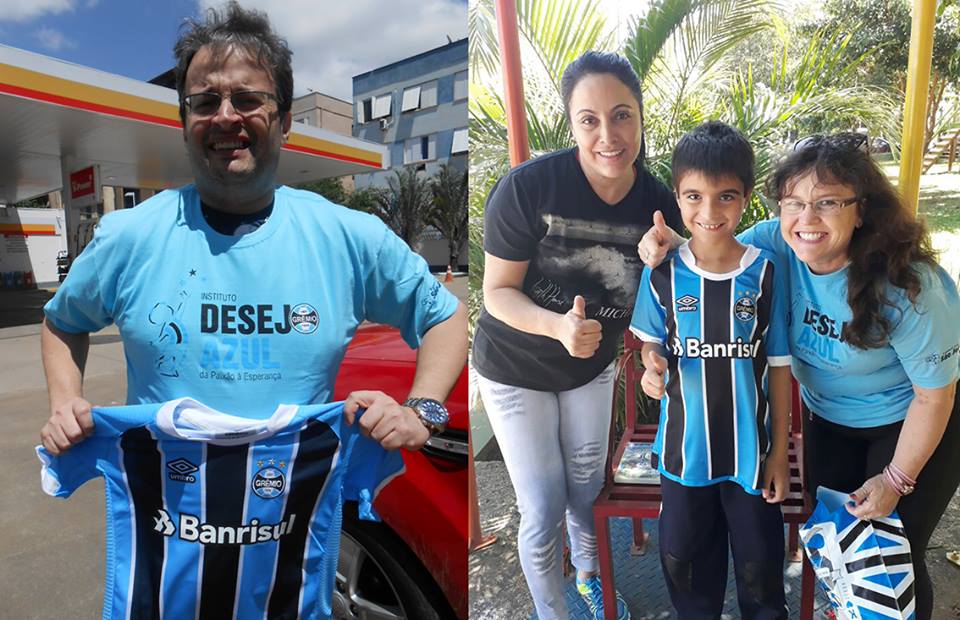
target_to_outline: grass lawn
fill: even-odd
[[[940,262],[944,267],[956,280],[960,281],[960,162],[955,162],[953,172],[947,172],[947,164],[936,164],[921,179],[919,214],[925,221],[932,234],[934,246],[940,253]],[[892,182],[896,184],[899,170],[898,165],[890,164],[883,167]]]

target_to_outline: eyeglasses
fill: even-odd
[[[860,150],[864,152],[868,152],[868,138],[865,134],[853,132],[842,132],[828,135],[818,134],[808,136],[797,141],[794,145],[793,150],[796,151],[817,147],[822,144],[826,144],[833,147],[851,150]]]
[[[233,108],[238,114],[245,115],[254,113],[261,109],[270,101],[277,102],[277,97],[271,93],[259,91],[238,91],[230,94],[229,99]],[[204,92],[187,95],[183,97],[183,102],[192,115],[199,117],[211,117],[217,114],[221,106],[224,97],[218,93],[210,92]]]
[[[800,215],[809,204],[814,214],[818,216],[831,216],[836,214],[849,205],[859,203],[861,199],[857,197],[846,199],[835,199],[831,198],[823,199],[811,202],[807,202],[795,199],[787,199],[779,201],[779,205],[781,214]]]

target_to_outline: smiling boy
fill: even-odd
[[[787,619],[782,576],[784,556],[783,522],[779,504],[788,491],[787,434],[789,413],[790,359],[787,338],[785,286],[770,254],[739,242],[734,235],[754,185],[754,155],[748,141],[736,130],[720,122],[706,122],[683,137],[674,150],[672,164],[674,187],[684,224],[692,237],[655,269],[643,272],[630,330],[644,341],[642,356],[646,369],[640,383],[650,398],[662,399],[660,423],[653,449],[662,484],[662,504],[659,526],[661,562],[671,599],[681,620],[720,618],[725,593],[729,543],[732,548],[742,618]]]

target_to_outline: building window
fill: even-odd
[[[429,136],[421,136],[409,139],[404,142],[404,164],[416,163],[436,159],[436,139],[434,134]]]
[[[391,115],[392,92],[387,94],[376,96],[373,101],[372,119],[381,118]]]
[[[429,108],[437,105],[437,80],[432,81],[420,85],[421,90],[420,95],[420,108]]]
[[[402,99],[401,112],[406,112],[415,110],[420,108],[421,96],[421,87],[420,85],[404,89]]]
[[[372,119],[372,98],[367,98],[358,103],[358,123],[364,123]]]
[[[468,151],[468,132],[467,128],[461,128],[455,130],[453,134],[453,139],[451,151],[451,154],[463,153]]]
[[[464,70],[454,74],[454,101],[465,99],[468,97],[467,72],[468,71]]]

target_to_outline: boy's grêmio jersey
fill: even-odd
[[[758,494],[762,478],[762,461],[767,452],[769,411],[766,389],[767,367],[790,365],[786,310],[786,288],[770,254],[748,245],[736,270],[720,275],[701,269],[686,242],[654,270],[644,269],[630,329],[641,340],[660,343],[667,349],[666,397],[661,401],[660,423],[652,452],[658,455],[661,474],[686,486],[702,486],[723,481],[737,482],[749,493]]]
[[[160,404],[93,409],[94,435],[56,457],[38,445],[37,452],[43,464],[42,485],[47,494],[65,497],[94,476],[104,476],[107,505],[107,559],[103,619],[329,618],[338,556],[342,502],[357,499],[362,517],[374,519],[371,504],[378,491],[403,470],[402,456],[359,434],[358,426],[344,423],[341,403],[304,406],[280,405],[269,419],[242,418],[217,412],[194,400],[185,398]]]

